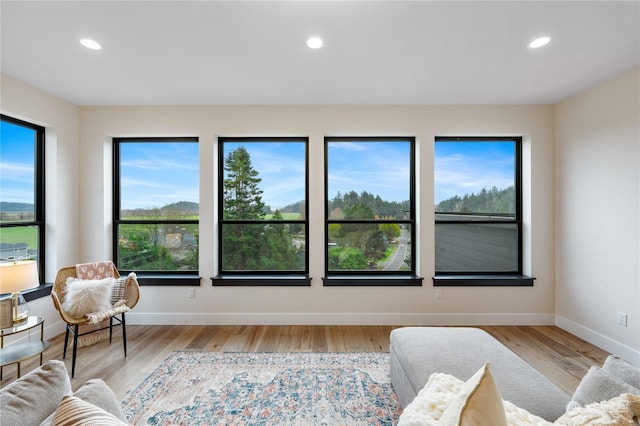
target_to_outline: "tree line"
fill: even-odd
[[[490,189],[483,188],[480,192],[476,193],[466,194],[461,197],[457,195],[442,201],[436,205],[436,213],[475,213],[505,215],[513,215],[515,212],[515,191],[513,185],[503,189],[499,189],[494,186]]]

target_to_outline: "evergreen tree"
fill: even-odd
[[[292,239],[288,224],[273,224],[267,225],[261,239],[263,246],[261,250],[262,255],[258,265],[258,269],[265,270],[296,270],[303,269],[304,265],[303,258],[299,255],[298,251],[292,243]],[[283,218],[280,212],[276,210],[273,216],[272,220],[282,220]]]
[[[247,150],[241,146],[230,152],[228,156],[225,160],[224,169],[227,173],[223,186],[224,190],[223,194],[224,200],[224,219],[259,219],[264,215],[265,205],[262,199],[262,191],[258,186],[262,179],[258,177],[258,173],[252,166],[250,156]]]
[[[261,181],[256,170],[252,166],[249,152],[243,147],[239,147],[229,153],[225,160],[224,169],[227,173],[223,187],[223,214],[225,219],[257,220],[263,218],[265,205],[262,199],[262,191],[258,186]],[[223,228],[223,235],[224,269],[240,271],[256,268],[258,260],[261,256],[260,251],[263,234],[263,225],[229,224]]]
[[[494,186],[488,191],[485,187],[478,193],[465,194],[462,198],[456,195],[446,200],[441,201],[436,207],[436,213],[476,213],[506,215],[515,215],[515,191],[513,185],[504,189],[499,189]]]

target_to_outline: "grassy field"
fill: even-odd
[[[296,220],[300,219],[300,213],[281,213],[282,219],[285,220]],[[271,220],[273,217],[272,213],[267,215],[265,215],[264,219],[267,220]]]
[[[18,227],[16,228],[2,228],[0,231],[0,242],[5,243],[9,243],[13,244],[18,243],[26,243],[29,249],[37,250],[37,237],[38,235],[36,227]]]

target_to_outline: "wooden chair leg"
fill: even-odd
[[[74,327],[74,342],[72,354],[72,371],[71,378],[74,378],[75,371],[76,359],[78,340],[79,326],[77,323]]]

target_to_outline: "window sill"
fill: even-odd
[[[200,286],[201,276],[187,274],[181,275],[148,274],[137,274],[137,280],[140,286]],[[124,272],[120,274],[124,276]]]
[[[219,275],[211,278],[213,286],[311,286],[311,278],[307,275],[231,275]]]
[[[533,286],[534,278],[523,275],[441,275],[433,277],[433,285],[437,287],[440,286]]]
[[[326,286],[422,286],[423,277],[414,276],[364,276],[362,275],[358,276],[354,275],[352,276],[335,276],[323,277],[323,285]]]
[[[45,297],[49,296],[54,285],[50,283],[48,284],[43,284],[33,289],[28,290],[21,292],[27,302],[29,302]]]

